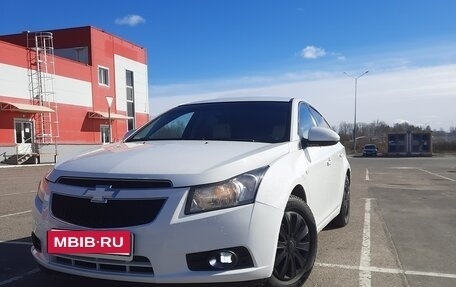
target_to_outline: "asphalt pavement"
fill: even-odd
[[[425,158],[351,158],[352,172],[352,186],[351,217],[349,225],[340,229],[327,228],[319,234],[318,251],[316,264],[305,286],[360,286],[364,287],[401,286],[456,286],[456,203],[456,156]],[[141,284],[131,284],[74,277],[48,276],[39,271],[30,253],[31,209],[39,179],[53,166],[35,166],[31,167],[0,167],[0,287],[7,286],[146,286]]]

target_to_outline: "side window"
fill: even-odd
[[[312,107],[310,105],[309,108],[310,112],[315,120],[318,127],[323,127],[331,129],[330,125],[327,122],[321,114]]]
[[[308,132],[311,127],[315,127],[317,125],[316,124],[313,118],[310,113],[307,105],[303,103],[301,103],[299,107],[299,114],[298,131],[300,136],[306,138],[308,137]]]
[[[109,86],[109,72],[108,68],[103,67],[99,66],[98,67],[98,81],[100,85]]]

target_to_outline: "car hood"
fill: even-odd
[[[150,142],[119,143],[107,145],[101,148],[58,164],[48,177],[50,181],[55,181],[62,176],[107,178],[144,179],[171,180],[174,187],[189,186],[221,181],[254,169],[268,165],[289,152],[289,143],[270,144],[266,143],[214,141],[148,141]]]

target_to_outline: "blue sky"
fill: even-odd
[[[452,0],[414,1],[407,0],[351,1],[329,0],[325,1],[215,0],[92,1],[89,8],[85,2],[61,5],[61,1],[50,0],[42,11],[26,9],[27,3],[18,6],[14,1],[2,2],[0,34],[10,34],[27,30],[31,31],[90,25],[103,29],[145,47],[148,53],[151,112],[156,114],[177,103],[210,97],[265,94],[289,94],[290,90],[278,88],[289,87],[302,88],[302,95],[321,110],[335,126],[342,121],[350,122],[352,118],[353,82],[343,72],[357,74],[369,69],[370,73],[359,82],[360,110],[360,121],[384,120],[390,123],[406,121],[416,124],[431,124],[433,128],[448,128],[456,125],[456,114],[448,109],[449,105],[456,106],[456,16],[456,2]],[[413,95],[431,101],[436,109],[426,110],[413,100]],[[371,102],[394,100],[398,97],[404,100],[395,109],[386,104],[371,106]],[[336,100],[344,112],[331,107],[331,100]],[[34,8],[35,1],[25,1]],[[378,81],[391,84],[391,86],[380,85]]]

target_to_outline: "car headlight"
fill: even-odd
[[[266,166],[237,176],[226,181],[213,184],[192,187],[188,196],[186,205],[185,214],[190,214],[203,212],[242,205],[254,202],[256,194],[262,178],[269,166]]]
[[[49,180],[48,180],[45,175],[41,180],[38,186],[37,196],[42,202],[47,201],[49,201],[50,192],[49,185]]]

